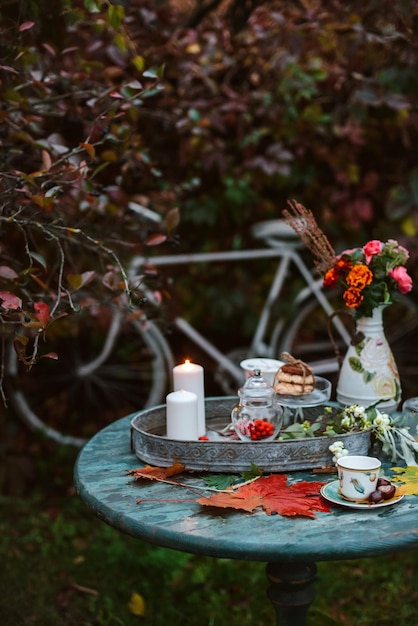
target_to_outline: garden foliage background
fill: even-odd
[[[45,299],[50,305],[60,277],[77,276],[63,285],[73,295],[89,279],[92,297],[102,290],[117,298],[121,278],[120,267],[132,253],[142,253],[158,243],[165,253],[179,244],[182,251],[237,248],[254,245],[249,226],[256,221],[280,217],[289,198],[295,198],[312,210],[337,248],[363,243],[369,238],[397,238],[411,250],[411,267],[416,263],[418,176],[415,152],[417,129],[417,72],[416,7],[414,1],[318,2],[179,2],[132,0],[120,3],[58,0],[34,2],[6,1],[1,10],[3,28],[1,97],[2,103],[1,212],[0,216],[2,265],[1,286],[30,301]],[[193,277],[179,289],[191,316],[211,315],[206,321],[219,329],[235,321],[238,307],[244,310],[243,327],[251,326],[261,279],[250,275],[245,267],[222,273],[222,282],[210,275],[202,288],[212,305],[203,306]],[[165,219],[155,235],[155,225],[147,221],[142,208],[155,210]],[[54,313],[70,309],[69,298],[62,298]],[[28,236],[31,244],[29,258],[25,246]]]
[[[70,324],[79,307],[109,299],[117,302],[126,286],[124,268],[132,254],[242,248],[257,245],[250,236],[251,223],[279,217],[289,198],[295,198],[311,209],[337,249],[363,244],[368,238],[396,238],[411,251],[410,271],[417,280],[418,172],[416,149],[418,134],[418,9],[414,0],[295,0],[119,0],[3,0],[0,7],[0,289],[22,300],[22,310],[0,308],[2,351],[10,336],[46,330],[34,313],[34,303],[45,302],[54,316],[69,314]],[[11,585],[1,597],[17,599],[7,623],[59,623],[81,623],[79,615],[92,615],[90,623],[126,623],[120,598],[131,582],[112,596],[113,575],[103,597],[74,584],[74,551],[91,566],[99,555],[87,556],[87,545],[114,546],[108,555],[115,568],[126,562],[132,548],[87,523],[75,507],[67,514],[62,500],[71,497],[74,451],[61,450],[27,432],[2,405],[0,484],[4,509],[2,536],[13,533],[13,551],[8,542],[1,546],[8,564],[1,583]],[[253,325],[266,270],[239,266],[227,271],[218,268],[198,282],[193,272],[140,277],[162,294],[167,321],[182,301],[192,320],[220,333],[236,329],[239,318],[244,333]],[[394,608],[393,621],[388,607],[367,619],[370,596],[358,602],[364,623],[397,623],[413,621],[400,592],[402,582],[384,589]],[[184,576],[184,611],[192,571],[208,580],[206,568],[187,559],[175,561],[182,573],[171,581],[167,607],[175,605],[180,577]],[[336,623],[329,615],[334,609],[344,623],[346,605],[324,610],[321,623]],[[146,305],[130,284],[131,305],[140,313]],[[143,547],[144,578],[155,564],[155,549],[147,558]],[[213,606],[214,616],[225,599],[221,586]],[[32,358],[23,340],[17,339],[22,359]],[[53,606],[41,593],[51,587],[56,595]],[[158,225],[148,218],[147,208],[163,218]],[[233,583],[227,601],[238,610]],[[89,599],[74,609],[75,592]],[[128,581],[134,581],[138,564],[133,561]],[[36,577],[22,582],[32,563]],[[98,573],[86,568],[84,578],[91,581]],[[191,625],[201,602],[190,607]],[[63,556],[67,564],[46,570]],[[43,554],[42,571],[34,565]],[[249,614],[246,602],[240,622]],[[163,550],[162,567],[170,557]],[[161,578],[161,567],[156,573],[157,588]]]

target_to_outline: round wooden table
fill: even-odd
[[[418,496],[409,496],[391,506],[361,510],[332,506],[331,513],[318,513],[316,518],[271,516],[260,510],[253,513],[204,507],[194,502],[175,502],[178,500],[197,497],[182,488],[155,481],[133,481],[126,472],[142,465],[130,448],[130,427],[131,415],[117,421],[97,433],[81,450],[75,466],[75,486],[80,497],[99,518],[118,530],[156,545],[186,552],[221,558],[265,562],[270,586],[267,593],[275,608],[277,624],[281,626],[303,626],[306,622],[307,611],[315,596],[314,585],[316,562],[371,557],[418,547]],[[289,475],[289,481],[304,480],[335,481],[336,475],[315,475],[310,472],[295,472]],[[203,481],[192,474],[181,474],[181,481],[192,486]]]

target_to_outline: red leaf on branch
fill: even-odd
[[[150,235],[147,239],[145,243],[147,246],[159,245],[165,242],[167,238],[167,236],[163,234],[157,233],[155,233]]]
[[[35,22],[30,21],[26,21],[19,26],[19,32],[23,32],[23,31],[31,29],[35,24]]]
[[[21,299],[9,291],[0,292],[0,306],[4,309],[15,310],[21,308],[22,304]]]
[[[58,360],[58,354],[54,352],[49,352],[49,353],[41,355],[39,358],[47,358],[53,360]]]
[[[4,278],[8,280],[13,280],[19,277],[18,276],[18,275],[12,267],[2,265],[1,267],[0,265],[0,277]]]
[[[315,518],[315,511],[330,512],[330,508],[322,499],[319,492],[323,483],[302,481],[287,486],[287,476],[274,474],[241,487],[230,493],[223,492],[217,493],[207,498],[203,497],[196,501],[202,505],[238,509],[250,512],[261,506],[269,516],[274,512],[284,516],[294,516],[298,515]]]
[[[50,319],[50,314],[49,307],[46,303],[42,302],[36,302],[34,305],[34,309],[36,318],[40,321],[43,327],[45,327],[49,321]]]

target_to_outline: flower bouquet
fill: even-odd
[[[386,242],[371,240],[362,247],[346,250],[337,255],[326,237],[317,224],[311,212],[293,200],[289,205],[291,211],[283,211],[287,220],[314,255],[316,265],[323,277],[324,288],[342,288],[342,299],[356,323],[356,330],[341,366],[337,390],[337,399],[344,405],[358,404],[367,407],[379,404],[388,412],[396,410],[401,398],[401,382],[393,354],[384,333],[383,322],[383,309],[402,295],[412,290],[412,280],[407,271],[405,265],[409,257],[408,251],[396,241],[391,239]],[[330,324],[330,336],[333,340]],[[339,353],[336,348],[337,358]]]
[[[313,254],[317,268],[324,277],[324,287],[328,288],[343,287],[343,300],[346,306],[353,310],[356,320],[362,316],[371,317],[375,308],[393,303],[399,293],[405,294],[412,290],[412,280],[407,271],[405,265],[409,257],[409,252],[396,241],[391,239],[384,243],[378,240],[371,240],[362,247],[346,250],[337,255],[326,237],[317,224],[313,214],[300,204],[290,200],[289,205],[292,212],[284,211],[286,219],[298,234]]]
[[[334,264],[324,275],[324,287],[333,288],[340,284],[343,288],[343,299],[347,307],[353,309],[357,319],[363,316],[371,317],[375,308],[379,306],[392,303],[397,293],[406,294],[412,289],[412,280],[406,269],[405,264],[409,257],[408,251],[394,240],[388,240],[385,244],[378,240],[371,240],[363,247],[344,251],[336,257]]]

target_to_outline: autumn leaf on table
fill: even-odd
[[[186,467],[181,464],[175,461],[172,466],[164,468],[160,467],[155,467],[147,465],[142,468],[138,468],[127,471],[128,475],[132,475],[136,480],[143,478],[143,479],[154,480],[158,480],[162,481],[170,477],[181,473],[186,471]]]
[[[320,496],[320,489],[323,483],[302,481],[287,486],[287,476],[274,474],[267,477],[257,477],[250,482],[237,487],[231,486],[208,497],[199,497],[195,502],[205,506],[240,509],[244,511],[251,512],[260,507],[269,515],[276,513],[286,516],[304,516],[312,518],[316,517],[315,511],[330,512],[330,508]],[[179,463],[175,462],[172,466],[165,468],[147,466],[126,472],[137,480],[145,479],[171,483],[192,490],[201,489],[206,490],[211,488],[186,485],[181,483],[168,480],[172,476],[187,471],[187,468]],[[149,499],[145,501],[163,502],[163,500],[154,500]],[[139,505],[146,500],[138,500]],[[176,502],[183,502],[177,498]],[[184,500],[184,502],[191,502],[191,500]]]
[[[418,495],[418,466],[407,466],[406,468],[396,467],[391,468],[391,470],[398,474],[398,475],[391,480],[394,482],[398,482],[405,483],[397,487],[397,495]]]
[[[255,482],[250,483],[230,492],[216,493],[209,497],[198,498],[197,502],[203,505],[225,508],[232,508],[251,512],[261,506],[269,516],[274,512],[284,516],[295,516],[299,515],[312,518],[316,517],[315,511],[330,512],[330,508],[322,499],[319,492],[323,483],[302,481],[287,486],[287,476],[274,474],[265,478],[261,478]]]

